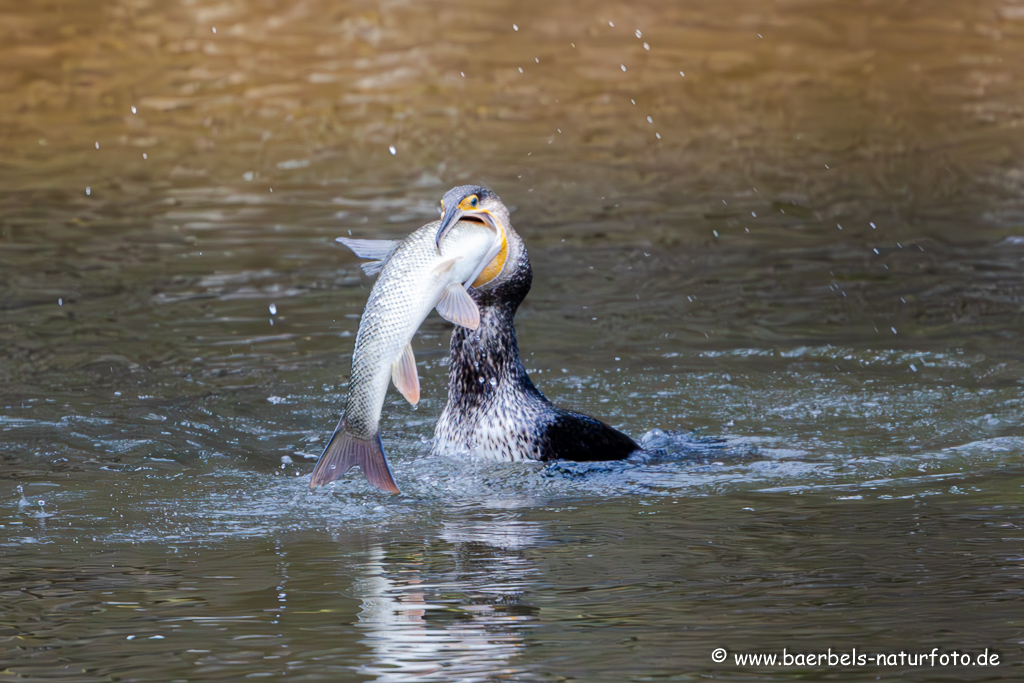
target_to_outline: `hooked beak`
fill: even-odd
[[[436,245],[438,253],[441,253],[440,244],[444,237],[463,215],[463,210],[454,202],[452,206],[446,206],[436,236]]]

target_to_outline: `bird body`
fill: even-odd
[[[554,406],[534,385],[520,359],[513,316],[531,288],[532,271],[524,243],[512,227],[507,209],[495,193],[478,186],[460,186],[446,192],[441,202],[442,219],[421,228],[401,242],[338,238],[360,257],[374,259],[363,266],[368,275],[379,272],[362,317],[356,339],[346,408],[311,477],[311,488],[332,481],[354,465],[360,466],[370,483],[387,492],[398,492],[381,445],[378,420],[390,378],[413,405],[419,398],[419,388],[410,339],[435,304],[444,318],[456,323],[450,345],[448,398],[435,430],[433,452],[502,461],[620,460],[641,449],[629,436],[592,417]]]
[[[506,207],[495,194],[479,186],[460,186],[446,193],[443,204],[445,212],[438,234],[439,244],[446,238],[447,221],[480,218],[504,237],[503,262],[492,262],[487,269],[494,275],[485,281],[477,280],[469,291],[480,312],[480,325],[475,329],[455,327],[450,344],[448,398],[435,430],[434,452],[449,454],[466,454],[479,459],[512,461],[525,460],[560,460],[591,461],[624,459],[641,448],[631,438],[597,419],[555,406],[535,387],[520,359],[514,324],[514,315],[532,285],[532,270],[524,243],[512,227]],[[468,205],[466,197],[477,197],[477,205]]]

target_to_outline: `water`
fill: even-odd
[[[287,3],[195,2],[168,8],[131,0],[110,5],[65,1],[5,8],[0,32],[0,372],[0,546],[3,550],[0,670],[27,680],[200,680],[283,677],[295,680],[784,680],[800,674],[818,679],[1019,680],[1024,425],[1024,143],[1021,138],[1024,14],[1015,3],[687,3]],[[356,327],[370,284],[335,236],[398,238],[434,217],[441,193],[466,181],[488,184],[510,205],[535,267],[534,288],[517,317],[521,349],[537,385],[557,403],[600,417],[638,437],[655,428],[726,439],[720,456],[593,467],[493,464],[430,456],[428,442],[443,401],[449,324],[430,317],[415,342],[424,395],[416,413],[392,392],[383,419],[385,444],[403,495],[389,498],[353,475],[311,495],[307,475],[339,415]],[[734,653],[779,653],[998,652],[998,666],[794,666],[737,664]]]

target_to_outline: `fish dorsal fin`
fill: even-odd
[[[386,260],[400,243],[398,240],[378,240],[337,237],[336,241],[346,246],[359,258],[371,260]]]
[[[365,275],[370,276],[375,276],[382,270],[386,262],[382,260],[380,261],[370,261],[360,264]]]
[[[450,270],[458,260],[462,259],[462,256],[455,256],[441,262],[431,270],[431,274],[442,274]]]
[[[376,240],[339,237],[335,240],[348,247],[357,257],[371,261],[360,265],[368,276],[376,275],[388,261],[401,242],[394,240]]]
[[[420,395],[420,389],[415,357],[410,342],[404,349],[392,367],[392,382],[410,404],[415,406],[418,402]]]
[[[478,329],[480,324],[480,314],[476,303],[460,283],[451,283],[446,288],[442,297],[436,307],[439,314],[445,319],[455,324],[474,330]]]

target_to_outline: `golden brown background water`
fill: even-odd
[[[197,680],[267,675],[303,680],[782,680],[796,673],[818,679],[1019,680],[1024,401],[1024,3],[996,2],[268,2],[0,2],[0,479],[0,548],[0,672],[24,680]],[[405,495],[388,499],[352,476],[324,495],[306,494],[306,477],[344,397],[351,342],[369,285],[334,236],[399,237],[432,218],[443,190],[468,181],[489,185],[510,205],[535,267],[534,289],[518,316],[521,349],[538,386],[557,402],[602,417],[639,437],[649,429],[698,428],[758,457],[583,470],[452,462],[426,454],[443,395],[448,324],[432,317],[416,339],[425,397],[415,414],[393,396],[385,410],[385,441]],[[714,647],[736,652],[998,650],[999,667],[757,667],[711,662]]]
[[[810,206],[825,220],[863,218],[870,211],[883,220],[1018,220],[1020,184],[1021,9],[1014,3],[861,3],[815,2],[659,3],[305,3],[248,2],[57,2],[7,6],[2,21],[4,182],[10,189],[63,192],[78,196],[93,187],[93,209],[131,198],[166,198],[170,190],[199,186],[238,194],[256,207],[279,208],[289,197],[266,198],[269,188],[351,187],[420,188],[424,203],[434,204],[433,180],[445,187],[460,178],[483,178],[530,211],[531,226],[554,216],[593,221],[618,206],[622,222],[659,203],[719,209],[720,199],[752,198],[755,186],[763,202],[793,201]],[[662,224],[655,234],[680,232]]]

